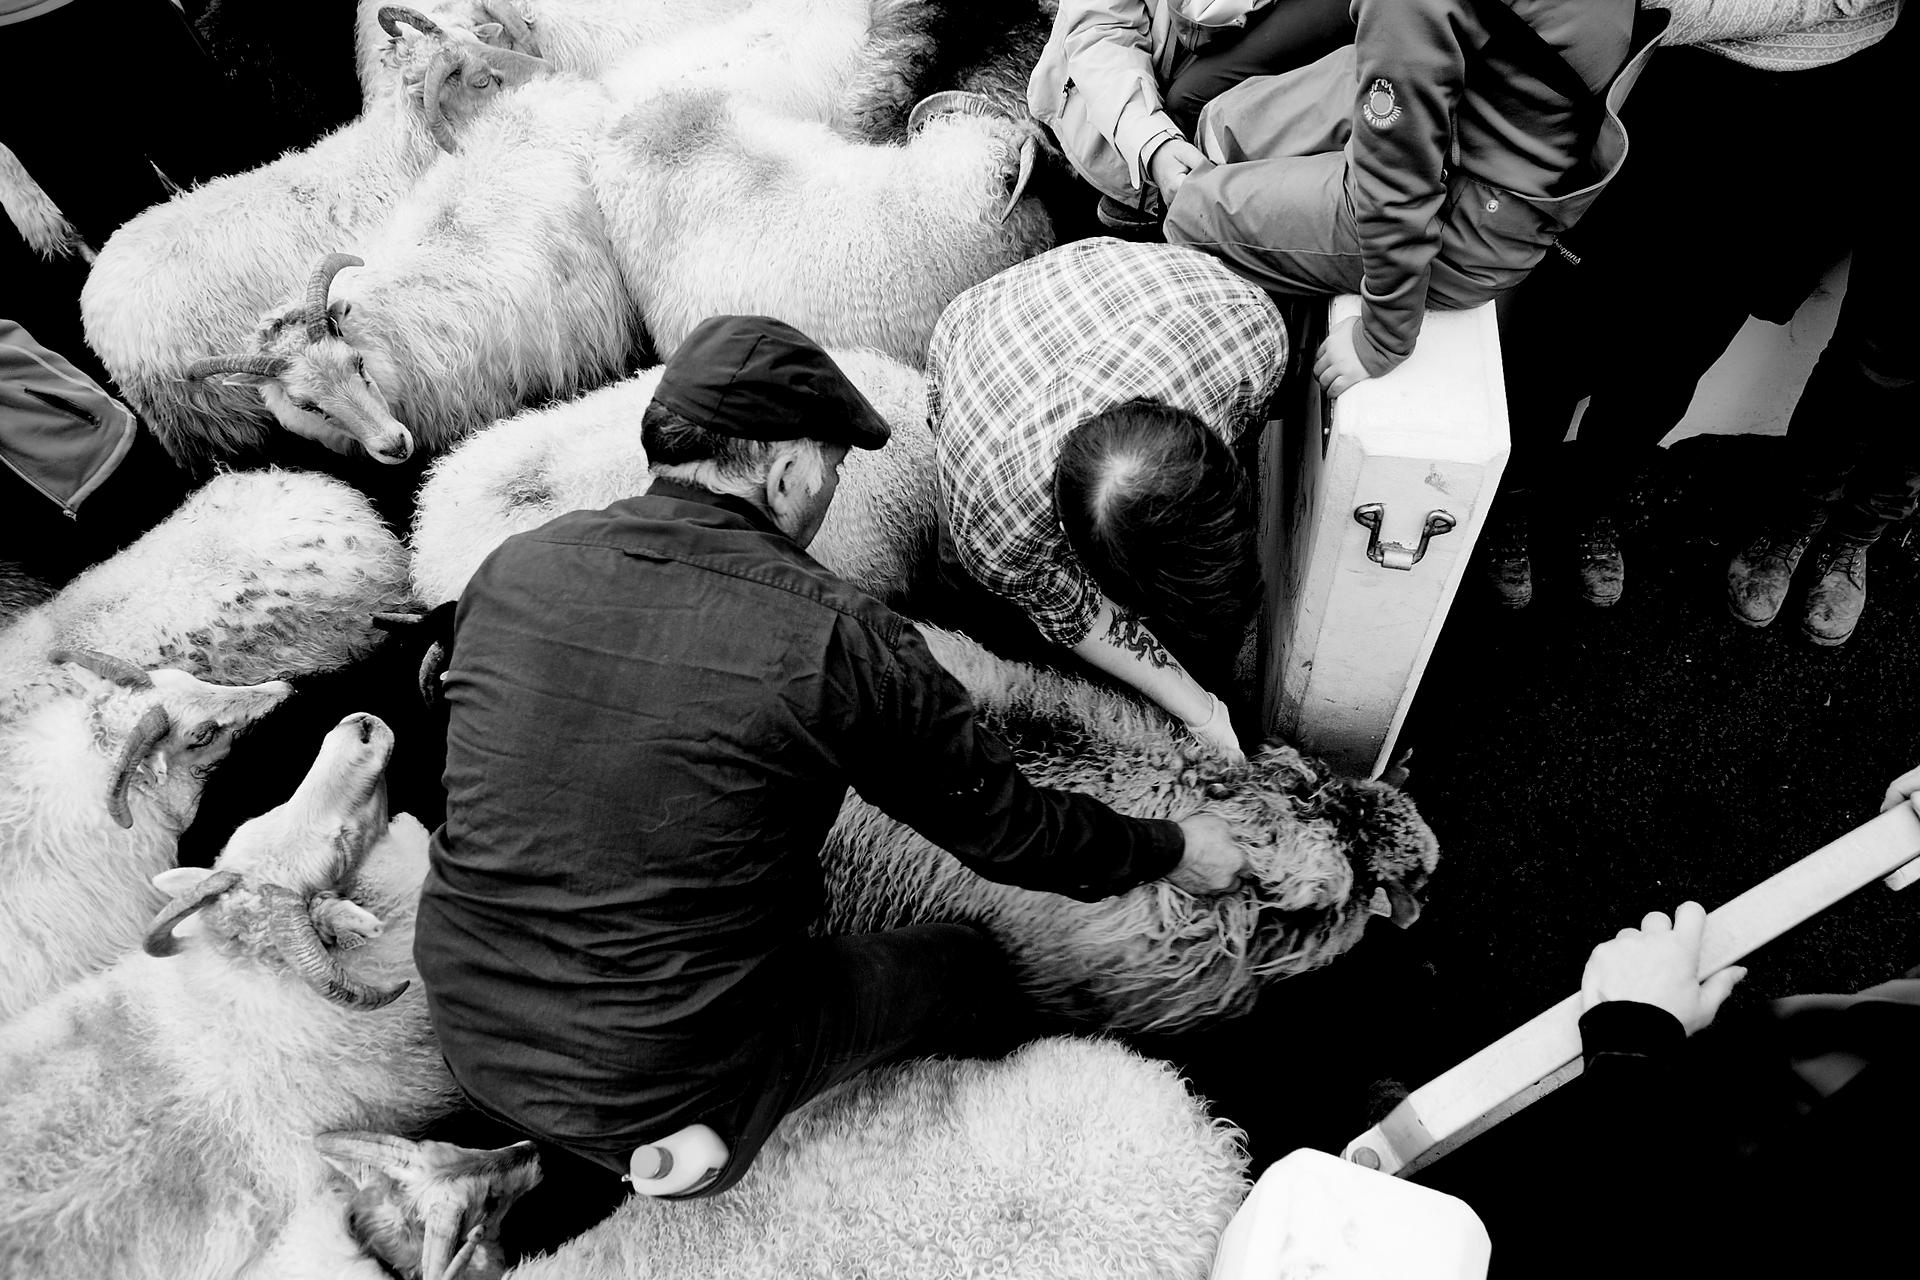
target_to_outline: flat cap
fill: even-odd
[[[774,441],[803,438],[874,450],[887,443],[891,427],[823,349],[792,326],[771,317],[730,315],[709,318],[695,327],[665,364],[653,400],[712,432],[751,440]]]

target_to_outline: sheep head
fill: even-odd
[[[187,370],[188,379],[217,378],[226,384],[254,386],[278,422],[291,432],[349,456],[361,450],[380,463],[395,464],[408,460],[414,448],[413,436],[392,414],[384,395],[368,373],[364,356],[343,327],[352,309],[349,301],[328,299],[336,275],[346,268],[364,266],[362,258],[335,252],[322,259],[310,277],[304,298],[265,315],[255,336],[253,352],[200,359]]]
[[[315,1136],[315,1146],[326,1163],[353,1187],[347,1211],[349,1231],[358,1244],[395,1274],[427,1280],[497,1280],[506,1267],[499,1239],[500,1221],[519,1198],[539,1182],[541,1171],[534,1143],[524,1142],[493,1150],[475,1150],[435,1141],[414,1142],[394,1135],[336,1130]]]
[[[106,744],[115,762],[105,798],[108,811],[120,828],[133,827],[135,800],[157,812],[166,828],[179,832],[192,823],[209,773],[230,751],[234,735],[263,717],[291,693],[290,685],[278,680],[250,686],[225,686],[202,681],[183,671],[168,669],[145,671],[124,660],[91,650],[57,649],[48,658],[91,686],[90,715],[94,723],[96,740]]]
[[[371,912],[344,896],[362,878],[377,848],[391,843],[383,774],[394,744],[391,730],[375,716],[359,713],[346,717],[327,736],[311,770],[288,801],[238,828],[211,872],[184,867],[160,873],[153,882],[172,898],[149,928],[144,949],[158,958],[177,953],[182,939],[176,929],[209,930],[243,951],[275,956],[327,1000],[357,1009],[377,1009],[397,998],[409,985],[374,986],[346,974],[335,950],[350,950],[383,932],[383,923]]]
[[[514,13],[508,22],[492,18],[489,5],[480,4],[459,17],[487,19],[468,25],[449,16],[439,21],[408,7],[382,6],[377,20],[391,38],[386,57],[387,65],[399,72],[400,83],[421,112],[421,122],[438,147],[449,153],[458,152],[458,132],[498,94],[552,68],[518,41],[530,42],[529,23]]]
[[[908,131],[910,137],[919,134],[929,121],[943,115],[958,114],[1005,122],[1019,137],[1018,166],[1010,184],[1008,198],[998,218],[1003,224],[1009,218],[1023,196],[1032,176],[1042,137],[1039,127],[1031,118],[1015,118],[982,94],[951,90],[932,94],[916,103],[909,114]]]

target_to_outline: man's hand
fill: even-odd
[[[1329,395],[1335,397],[1371,376],[1361,361],[1355,345],[1356,318],[1350,318],[1335,325],[1318,349],[1313,370],[1315,377]]]
[[[1182,861],[1164,878],[1171,884],[1197,896],[1218,896],[1233,891],[1251,870],[1246,853],[1234,839],[1227,822],[1213,815],[1195,814],[1178,821],[1186,841]]]
[[[1213,747],[1236,764],[1245,762],[1245,756],[1239,744],[1226,708],[1218,697],[1209,693],[1210,712],[1206,718],[1196,721],[1183,721],[1187,729],[1202,742]]]
[[[1165,204],[1170,206],[1179,187],[1190,174],[1212,167],[1212,163],[1198,147],[1184,139],[1170,138],[1159,145],[1150,153],[1147,166],[1152,181],[1160,191]]]
[[[1653,1005],[1674,1014],[1689,1035],[1711,1023],[1727,996],[1748,971],[1741,966],[1730,966],[1699,982],[1697,975],[1706,912],[1698,902],[1688,901],[1680,906],[1671,920],[1662,912],[1649,912],[1638,929],[1627,928],[1592,952],[1582,978],[1582,1011],[1608,1000],[1628,1000]]]

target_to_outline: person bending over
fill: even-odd
[[[455,1078],[477,1108],[519,1131],[661,1192],[710,1195],[735,1183],[785,1113],[859,1070],[908,1055],[1002,1047],[1019,1000],[997,947],[971,926],[929,925],[848,937],[808,937],[825,893],[818,855],[849,786],[989,878],[1093,901],[1161,877],[1198,894],[1231,889],[1247,864],[1221,819],[1198,815],[1178,823],[1122,817],[1087,796],[1033,788],[910,623],[821,567],[804,550],[825,519],[848,448],[881,448],[889,427],[821,349],[788,325],[762,317],[719,317],[698,325],[668,362],[640,427],[655,480],[647,493],[507,539],[480,567],[459,602],[447,678],[447,821],[433,836],[414,945],[435,1031]]]
[[[1260,594],[1251,488],[1230,446],[1265,413],[1286,359],[1285,325],[1267,296],[1208,255],[1177,248],[1102,238],[1068,244],[1016,266],[960,295],[941,315],[928,350],[928,405],[950,552],[972,578],[1018,605],[1047,640],[1141,692],[1230,757],[1241,753],[1226,709],[1175,654],[1213,658],[1236,649]]]

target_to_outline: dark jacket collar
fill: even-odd
[[[666,478],[654,478],[646,493],[646,497],[657,497],[709,506],[740,516],[756,529],[792,541],[762,508],[743,498],[722,494]]]

